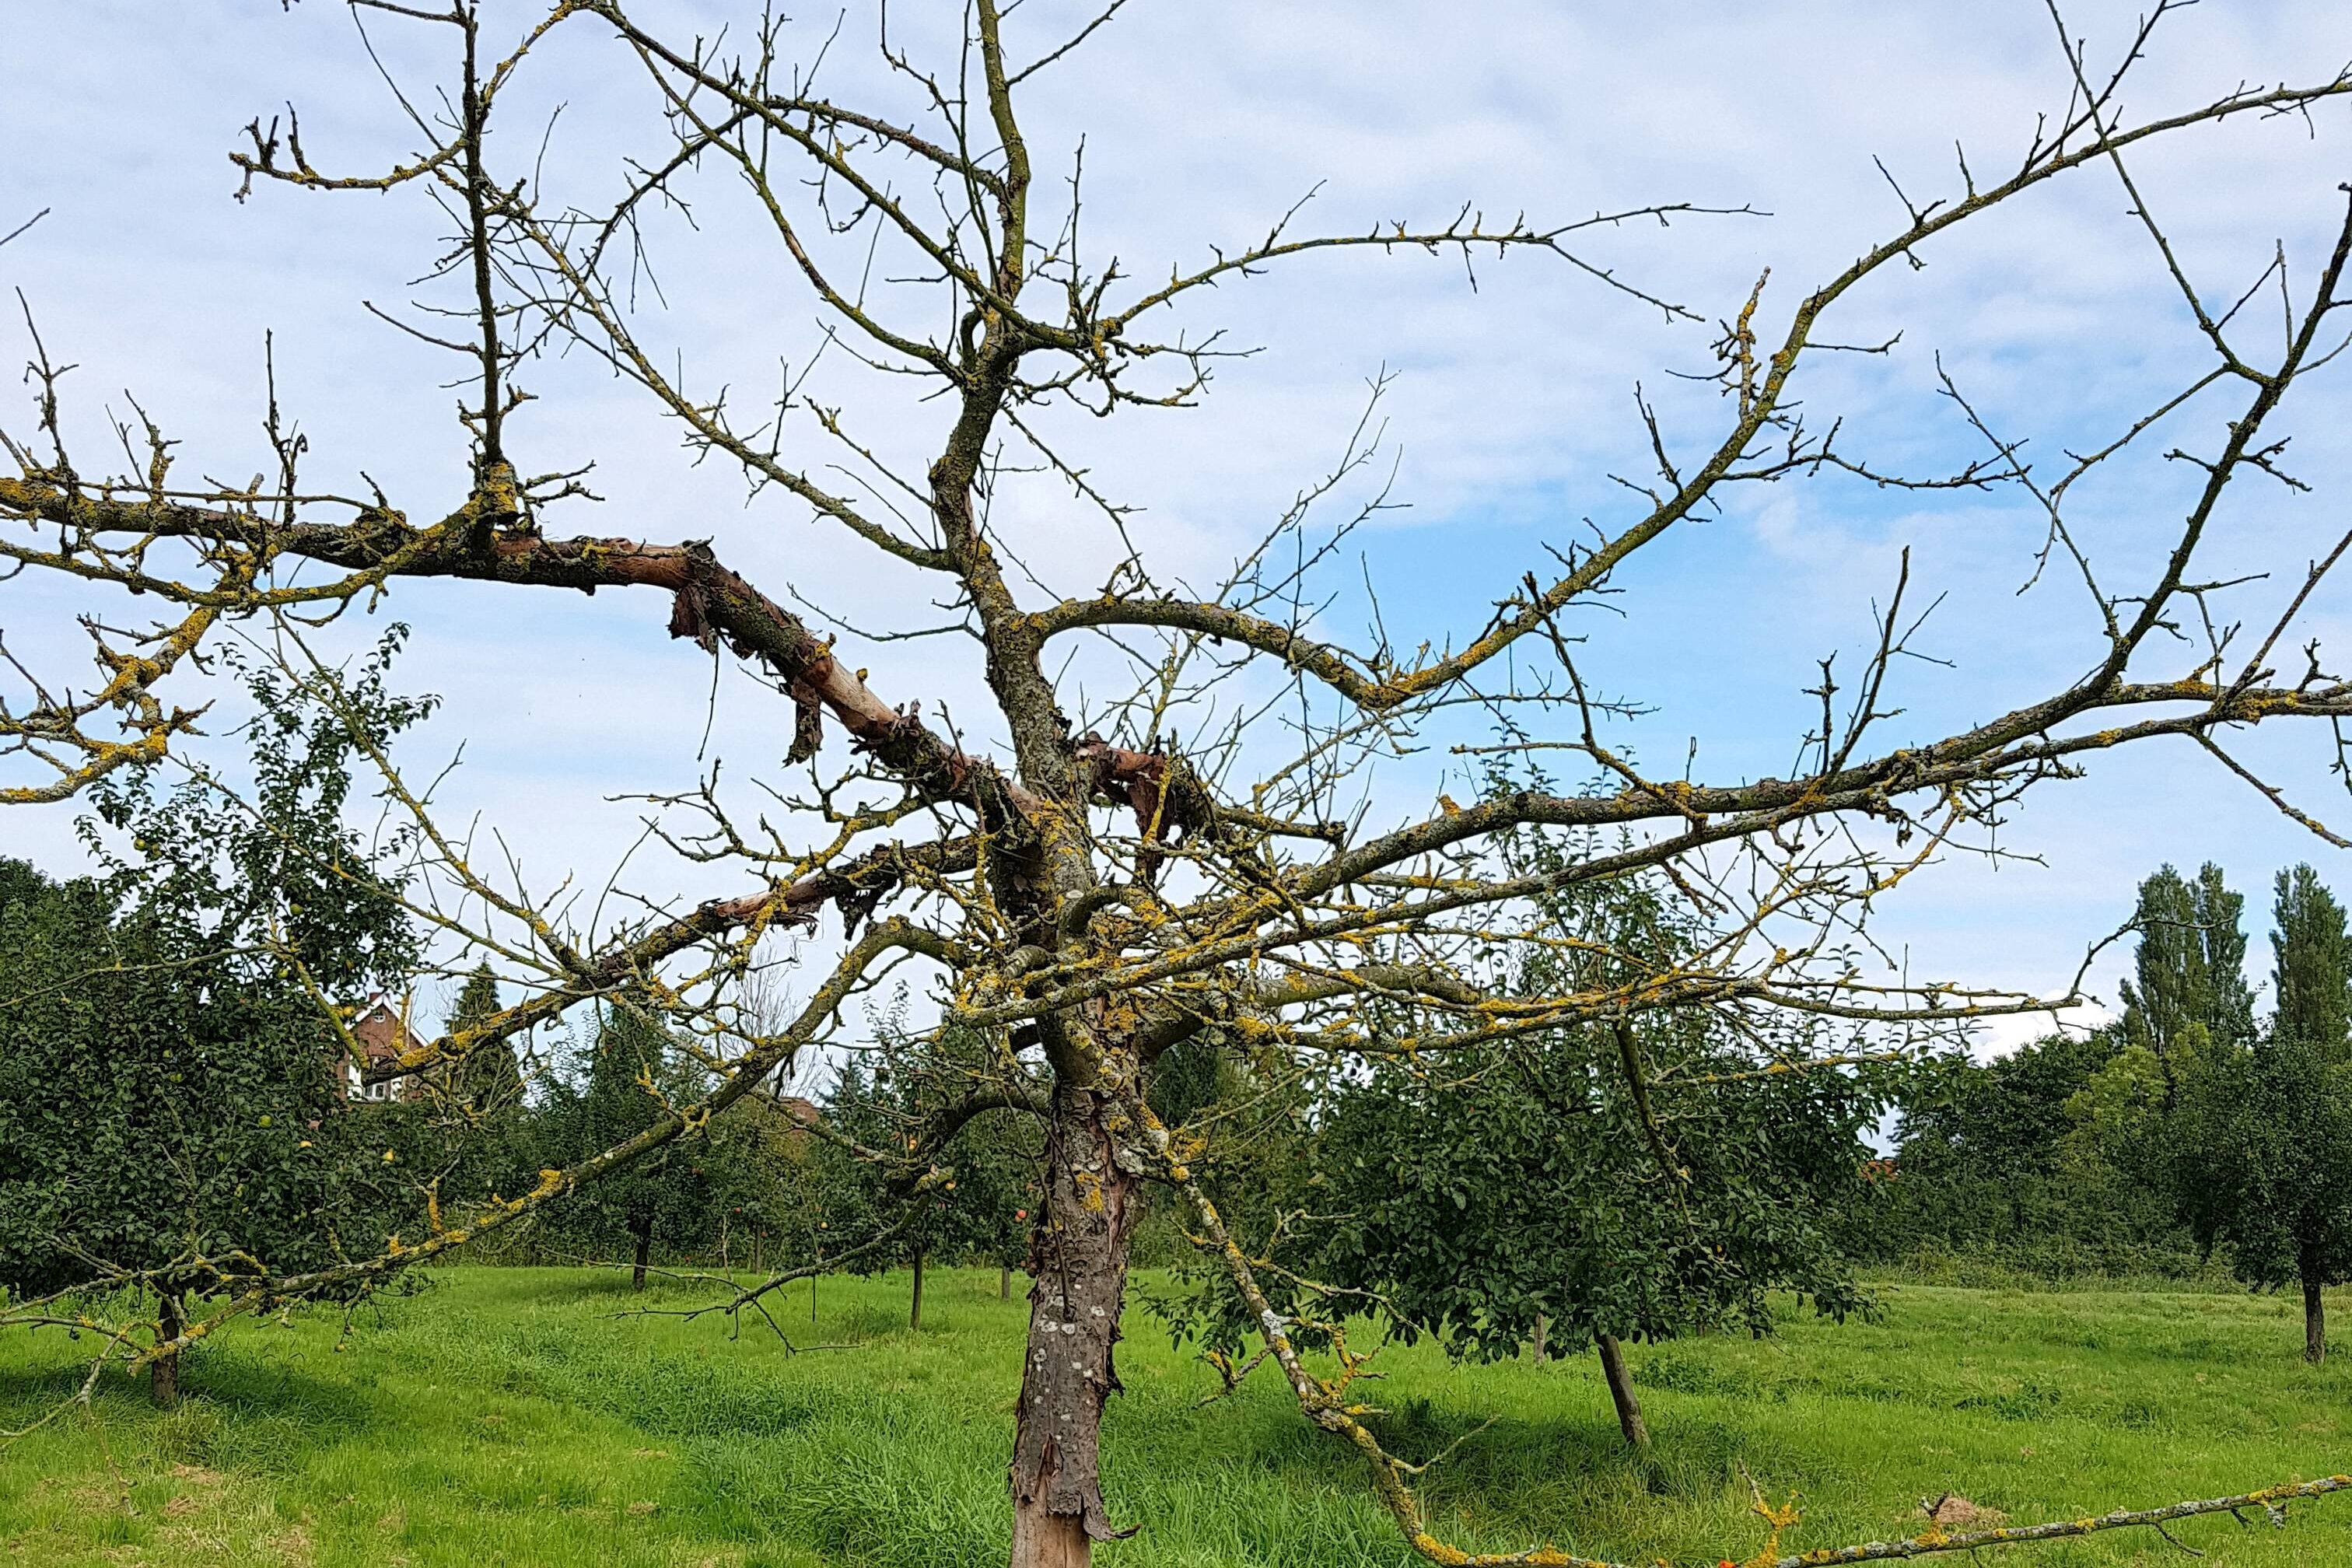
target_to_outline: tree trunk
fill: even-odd
[[[151,1363],[151,1400],[157,1409],[171,1409],[176,1405],[179,1396],[178,1374],[180,1352],[175,1350],[159,1357]],[[158,1332],[162,1340],[176,1338],[184,1329],[184,1315],[181,1297],[165,1291],[159,1296]]]
[[[1549,1323],[1548,1315],[1538,1314],[1530,1346],[1532,1358],[1539,1364],[1545,1360],[1548,1345],[1548,1334]]]
[[[921,1313],[924,1277],[924,1254],[919,1249],[912,1258],[912,1286],[910,1317],[910,1328],[919,1331],[921,1325]]]
[[[1119,1386],[1114,1367],[1134,1210],[1134,1178],[1115,1163],[1108,1096],[1065,1082],[1055,1089],[1048,1121],[1045,1199],[1030,1242],[1031,1310],[1010,1482],[1013,1509],[1012,1568],[1086,1568],[1094,1541],[1116,1538],[1100,1493],[1097,1451],[1102,1405]]]
[[[1007,1266],[1001,1266],[999,1272],[999,1300],[1010,1301],[1010,1285],[1011,1268]]]
[[[1612,1334],[1599,1334],[1597,1342],[1605,1378],[1626,1441],[1637,1450],[1646,1450],[1651,1442],[1622,1352],[1622,1345]]]
[[[645,1287],[648,1265],[651,1223],[647,1221],[633,1226],[635,1250],[633,1275],[633,1290],[642,1291]]]
[[[2303,1288],[2306,1337],[2305,1359],[2315,1366],[2323,1363],[2326,1351],[2325,1310],[2322,1286],[2315,1271],[2304,1276]]]

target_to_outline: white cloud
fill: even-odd
[[[1074,60],[1037,78],[1030,142],[1055,190],[1086,136],[1088,248],[1149,278],[1250,237],[1319,182],[1304,223],[1355,231],[1391,218],[1442,222],[1468,198],[1494,220],[1684,199],[1771,212],[1597,231],[1588,258],[1715,317],[1729,315],[1769,263],[1768,322],[1891,226],[1900,211],[1873,154],[1920,201],[1956,192],[1955,138],[1982,183],[2016,162],[2038,110],[2063,104],[2063,73],[2042,7],[1807,5],[1648,12],[1503,0],[1479,6],[1198,4],[1129,6]],[[234,479],[261,468],[262,334],[274,329],[280,395],[312,434],[318,482],[356,489],[363,469],[420,516],[458,498],[463,459],[440,356],[381,327],[358,304],[406,299],[441,224],[405,195],[328,198],[268,189],[239,207],[225,156],[244,121],[293,97],[312,157],[358,167],[410,148],[341,14],[20,0],[11,27],[46,62],[0,104],[0,134],[23,153],[0,186],[0,230],[44,205],[50,216],[0,254],[0,282],[23,288],[55,353],[79,362],[85,444],[126,385],[182,440],[187,468]],[[1201,410],[1050,422],[1114,494],[1146,507],[1135,524],[1170,576],[1208,574],[1332,459],[1384,364],[1402,510],[1364,536],[1400,643],[1483,621],[1488,604],[1587,516],[1622,519],[1633,500],[1607,477],[1649,468],[1630,392],[1641,381],[1683,453],[1719,426],[1719,400],[1664,374],[1707,368],[1708,329],[1675,328],[1553,258],[1480,259],[1475,294],[1453,260],[1361,254],[1315,258],[1220,290],[1171,321],[1268,350],[1227,366]],[[1623,576],[1629,619],[1591,618],[1596,678],[1662,706],[1641,746],[1748,773],[1785,769],[1819,656],[1857,642],[1906,543],[1921,595],[1954,594],[1926,640],[1958,668],[1911,673],[1916,725],[1979,717],[2067,679],[2085,656],[2079,587],[2054,581],[2018,600],[2042,528],[2018,495],[1900,498],[1831,479],[1780,486],[1671,536]],[[1935,385],[1936,353],[2003,434],[2032,434],[2039,460],[2109,437],[2200,353],[2181,306],[2109,175],[2089,171],[1962,232],[1862,292],[1832,336],[1856,342],[1906,332],[1895,357],[1832,362],[1806,384],[1813,418],[1846,416],[1858,448],[1917,469],[1947,466],[1979,450]],[[422,629],[403,678],[450,699],[435,741],[465,737],[473,765],[454,787],[540,867],[609,865],[636,832],[621,788],[675,787],[696,775],[709,663],[667,638],[654,597],[523,596],[404,584],[391,608]],[[2043,794],[2010,834],[2051,868],[1949,866],[1886,917],[1936,972],[2041,988],[2128,906],[2130,882],[2157,860],[2221,857],[2252,890],[2282,858],[2326,852],[2205,761],[2159,751]],[[570,527],[664,538],[706,538],[773,593],[788,585],[859,626],[936,622],[930,584],[679,452],[673,430],[579,356],[525,375],[545,396],[516,426],[532,467],[595,459],[605,507],[575,509]],[[2230,293],[2286,243],[2300,288],[2337,208],[2346,110],[2292,123],[2238,121],[2135,159],[2134,172],[2210,292]],[[812,352],[811,310],[786,260],[724,178],[697,187],[701,239],[656,227],[669,313],[647,318],[699,386],[728,383],[745,407]],[[2126,110],[2152,116],[2252,80],[2326,78],[2352,49],[2338,5],[2199,6],[2168,26]],[[2211,575],[2247,561],[2294,569],[2331,542],[2347,462],[2339,376],[2287,416],[2319,499],[2248,495],[2224,521]],[[611,190],[619,150],[650,124],[643,89],[583,25],[519,91],[569,102],[548,166],[570,189]],[[1091,590],[1117,555],[1101,521],[1045,480],[1007,490],[997,522],[1055,590]],[[2180,515],[2183,473],[2149,454],[2079,500],[2104,571],[2143,566]],[[984,741],[986,699],[962,642],[946,637],[860,651],[886,694],[942,703]],[[837,355],[816,379],[866,437],[917,468],[943,416],[860,384]],[[782,705],[731,674],[720,683],[715,746],[750,772],[782,755]],[[24,580],[0,586],[11,648],[77,658],[64,598]],[[2249,743],[2301,790],[2332,787],[2308,735]],[[853,17],[835,48],[833,91],[876,86],[868,23]],[[5,841],[64,857],[64,811],[12,816]],[[2071,8],[2077,28],[2111,54],[2136,12],[2109,3]],[[2190,408],[2150,441],[2210,442],[2219,401]],[[1017,16],[1039,47],[1080,10],[1034,0]],[[378,28],[396,69],[424,64],[422,45]],[[2256,619],[2291,584],[2244,590],[2234,613]],[[722,6],[646,6],[697,26]]]

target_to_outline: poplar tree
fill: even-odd
[[[2326,1353],[2324,1289],[2352,1277],[2352,947],[2347,947],[2346,910],[2306,864],[2276,877],[2273,938],[2274,1013],[2252,1044],[2219,1051],[2194,1077],[2191,1101],[2178,1121],[2185,1176],[2199,1200],[2191,1211],[2201,1242],[2222,1250],[2238,1278],[2260,1289],[2299,1285],[2305,1308],[2305,1359],[2316,1364]]]
[[[2151,1051],[2169,1085],[2178,1081],[2198,1052],[2215,1045],[2237,1046],[2252,1037],[2252,1001],[2242,973],[2248,941],[2242,926],[2243,896],[2227,889],[2222,869],[2209,861],[2191,882],[2167,864],[2141,883],[2134,921],[2138,936],[2134,978],[2123,982],[2125,1042]]]

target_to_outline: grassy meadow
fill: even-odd
[[[798,1354],[763,1326],[629,1314],[708,1300],[709,1289],[658,1285],[632,1299],[625,1277],[587,1271],[460,1268],[365,1310],[341,1344],[340,1313],[236,1328],[186,1364],[183,1406],[157,1414],[128,1378],[110,1379],[90,1420],[75,1415],[0,1450],[0,1562],[11,1564],[362,1564],[420,1568],[997,1564],[1007,1529],[1003,1487],[1024,1308],[996,1300],[993,1272],[933,1271],[919,1333],[905,1325],[907,1277],[821,1281],[814,1325],[805,1285],[774,1305]],[[2228,1491],[2352,1468],[2352,1353],[2316,1372],[2299,1363],[2300,1319],[2287,1301],[2221,1294],[2006,1291],[1889,1285],[1877,1323],[1787,1321],[1778,1337],[1629,1347],[1656,1443],[1647,1463],[1624,1452],[1594,1363],[1455,1367],[1427,1348],[1389,1352],[1385,1429],[1402,1452],[1431,1454],[1475,1429],[1427,1485],[1439,1528],[1463,1543],[1510,1549],[1542,1542],[1629,1560],[1712,1563],[1753,1552],[1761,1538],[1740,1472],[1805,1506],[1791,1548],[1919,1531],[1919,1500],[1950,1487],[2020,1522]],[[1136,1310],[1106,1436],[1106,1486],[1116,1513],[1141,1533],[1099,1553],[1110,1566],[1402,1564],[1409,1557],[1339,1446],[1307,1428],[1263,1373],[1237,1398],[1202,1407],[1216,1383]],[[2285,1531],[2204,1519],[2175,1529],[2216,1566],[2352,1563],[2352,1497],[2300,1506]],[[79,1345],[48,1333],[0,1337],[0,1426],[18,1426],[73,1386]],[[2016,1562],[2057,1565],[2187,1561],[2153,1532],[2016,1550]]]

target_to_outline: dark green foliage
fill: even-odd
[[[928,1170],[943,1167],[953,1173],[919,1198],[911,1221],[890,1247],[863,1255],[852,1267],[865,1274],[922,1258],[944,1265],[976,1261],[1010,1268],[1025,1261],[1043,1149],[1042,1123],[1026,1110],[993,1107],[974,1111],[940,1148],[912,1151],[913,1159],[864,1160],[834,1144],[819,1142],[811,1152],[824,1211],[823,1252],[842,1252],[908,1216],[906,1192]],[[940,1110],[961,1103],[980,1082],[988,1047],[983,1038],[960,1030],[918,1043],[892,1020],[886,1022],[869,1063],[853,1060],[841,1068],[824,1102],[829,1126],[866,1148],[894,1156],[906,1150],[910,1133]]]
[[[2306,1293],[2308,1352],[2316,1361],[2324,1342],[2316,1289],[2352,1278],[2352,1038],[2347,1036],[2352,973],[2345,910],[2305,865],[2277,877],[2273,943],[2277,1008],[2267,1030],[2249,1046],[2215,1051],[2190,1080],[2175,1138],[2189,1215],[2202,1242],[2221,1251],[2240,1279],[2263,1289],[2299,1282]]]
[[[108,876],[57,885],[18,862],[0,872],[0,1277],[16,1293],[52,1291],[117,1270],[142,1274],[167,1295],[314,1268],[379,1249],[386,1233],[415,1222],[418,1197],[380,1124],[345,1104],[335,1070],[337,1041],[320,1002],[404,979],[417,946],[381,858],[400,846],[370,844],[346,825],[352,756],[361,742],[378,746],[422,716],[429,705],[386,697],[381,680],[397,633],[344,685],[297,690],[266,675],[251,675],[254,812],[201,779],[161,794],[152,770],[111,774],[91,792],[100,820],[83,827]]]
[[[817,1258],[826,1233],[816,1142],[784,1103],[754,1092],[718,1117],[706,1131],[702,1159],[713,1206],[693,1242],[703,1260],[786,1266]]]
[[[1858,1252],[1878,1261],[1916,1261],[1953,1255],[1995,1260],[2007,1268],[2048,1278],[2094,1273],[2187,1276],[2199,1269],[2198,1252],[2179,1216],[2161,1131],[2168,1083],[2152,1053],[2111,1026],[2084,1035],[2051,1035],[1985,1062],[1955,1052],[1929,1062],[1906,1095],[1894,1161],[1853,1237]]]
[[[1863,1304],[1825,1217],[1859,1181],[1876,1100],[1863,1085],[1832,1071],[1753,1079],[1654,1096],[1651,1107],[1673,1163],[1662,1171],[1606,1030],[1543,1036],[1500,1052],[1466,1079],[1407,1064],[1383,1066],[1336,1096],[1318,1166],[1331,1220],[1317,1262],[1326,1280],[1380,1292],[1408,1337],[1425,1327],[1457,1352],[1489,1360],[1512,1353],[1548,1319],[1550,1353],[1580,1352],[1601,1333],[1649,1341],[1728,1324],[1769,1331],[1768,1291],[1794,1290],[1839,1316]],[[1727,1054],[1719,1059],[1734,1073],[1746,1065]]]
[[[2324,1058],[2340,1058],[2352,1036],[2352,953],[2347,953],[2345,910],[2318,880],[2313,867],[2301,865],[2277,874],[2273,939],[2275,1010],[2271,1029],[2273,1037],[2307,1043]]]
[[[243,1251],[282,1272],[331,1261],[337,1229],[368,1204],[346,1178],[358,1141],[331,1072],[332,1037],[296,994],[210,955],[209,943],[150,910],[120,911],[100,886],[86,881],[52,886],[11,862],[7,902],[0,907],[0,1283],[17,1294],[46,1294],[115,1270],[155,1270],[181,1260],[186,1285],[204,1278],[195,1261]]]
[[[1871,1152],[1863,1140],[1890,1092],[1883,1074],[1848,1069],[1769,1073],[1768,1064],[1811,1054],[1811,1041],[1759,1035],[1762,1022],[1694,1010],[1646,1014],[1638,1026],[1603,1023],[1535,1032],[1427,1058],[1403,1052],[1316,1080],[1295,1158],[1263,1161],[1240,1202],[1272,1217],[1244,1229],[1274,1251],[1277,1268],[1259,1272],[1310,1342],[1334,1319],[1363,1313],[1407,1339],[1433,1333],[1453,1353],[1484,1361],[1509,1355],[1539,1333],[1549,1355],[1579,1354],[1603,1334],[1649,1341],[1728,1324],[1768,1332],[1769,1291],[1792,1291],[1839,1316],[1865,1305],[1839,1245],[1836,1218],[1860,1190]],[[1482,990],[1505,996],[1604,992],[1687,963],[1705,939],[1658,886],[1628,878],[1541,895],[1535,912],[1550,942],[1486,954]],[[1158,1303],[1181,1333],[1200,1333],[1223,1351],[1241,1348],[1253,1328],[1237,1300],[1204,1274],[1202,1289]],[[1507,849],[1505,873],[1558,872],[1572,848],[1532,835]],[[1396,1016],[1377,1024],[1391,1038],[1461,1026],[1458,1020]],[[1265,1094],[1252,1084],[1234,1101]]]
[[[1906,1098],[1894,1168],[1870,1224],[1856,1228],[1859,1249],[1882,1261],[1937,1262],[1955,1255],[2042,1277],[2095,1274],[2190,1276],[2205,1267],[2193,1211],[2212,1202],[2210,1184],[2180,1159],[2193,1115],[2187,1100],[2206,1068],[2246,1049],[2255,1032],[2251,993],[2244,979],[2243,899],[2210,863],[2190,880],[2166,865],[2139,885],[2135,917],[2139,940],[2120,1021],[2087,1034],[2052,1035],[1988,1062],[1958,1052],[1936,1061]]]
[[[2225,1058],[2200,1075],[2191,1092],[2183,1153],[2206,1197],[2192,1212],[2201,1239],[2218,1247],[2240,1278],[2256,1287],[2275,1288],[2310,1277],[2328,1285],[2352,1279],[2352,1186],[2344,1177],[2352,1165],[2352,1085],[2335,1047],[2290,1036],[2273,1036]]]
[[[457,1068],[421,1075],[408,1102],[371,1108],[412,1170],[431,1184],[443,1215],[454,1221],[467,1206],[530,1190],[549,1153],[542,1120],[527,1102],[523,1076],[509,1046],[500,1041],[477,1049]],[[498,982],[485,963],[467,976],[444,1023],[444,1033],[454,1034],[499,1009]]]
[[[2242,925],[2243,897],[2227,889],[2221,869],[2208,862],[2190,883],[2168,864],[2141,884],[2135,920],[2139,935],[2135,980],[2124,983],[2126,1042],[2149,1050],[2172,1083],[2177,1083],[2192,1057],[2208,1043],[2242,1044],[2253,1034],[2252,1000],[2242,974],[2247,941]]]
[[[1272,1047],[1248,1051],[1227,1027],[1213,1026],[1166,1052],[1156,1065],[1148,1095],[1152,1110],[1167,1126],[1179,1130],[1192,1153],[1189,1162],[1222,1214],[1245,1237],[1273,1237],[1286,1228],[1295,1211],[1324,1209],[1314,1187],[1316,1122],[1328,1102],[1329,1071]],[[1200,1256],[1188,1237],[1198,1227],[1185,1202],[1165,1188],[1146,1186],[1139,1195],[1145,1210],[1133,1251],[1139,1266],[1190,1268]]]
[[[512,1049],[502,1040],[471,1051],[450,1077],[448,1090],[461,1112],[478,1119],[498,1118],[520,1111],[526,1089]],[[496,978],[486,961],[468,975],[445,1022],[443,1033],[454,1037],[497,1013],[501,1005]]]
[[[543,1139],[551,1164],[571,1164],[619,1144],[646,1130],[674,1104],[693,1102],[701,1071],[661,1026],[630,1007],[615,1004],[600,1008],[569,1079],[552,1085],[543,1116]],[[585,1256],[609,1259],[629,1251],[642,1258],[656,1242],[674,1250],[692,1246],[708,1220],[717,1228],[705,1158],[709,1146],[704,1139],[683,1139],[592,1184],[554,1212],[542,1231],[545,1243]]]
[[[85,839],[131,904],[310,987],[336,1002],[404,984],[420,959],[417,935],[398,900],[406,880],[397,870],[415,829],[394,829],[372,838],[351,823],[353,763],[366,747],[378,749],[432,712],[435,700],[398,697],[386,690],[385,676],[407,630],[395,625],[354,675],[318,676],[300,687],[265,668],[245,671],[245,685],[258,711],[244,728],[255,777],[248,802],[240,802],[201,775],[162,795],[155,769],[110,773],[89,792],[98,820],[80,824]]]
[[[2011,1054],[1979,1064],[1959,1054],[1939,1058],[1918,1081],[1905,1110],[1901,1131],[1901,1166],[1906,1177],[1965,1171],[1995,1186],[2012,1192],[2022,1208],[2025,1188],[2059,1175],[2064,1136],[2071,1125],[2068,1106],[2117,1058],[2123,1044],[2114,1031],[2097,1031],[2085,1035],[2053,1035],[2031,1042]]]

